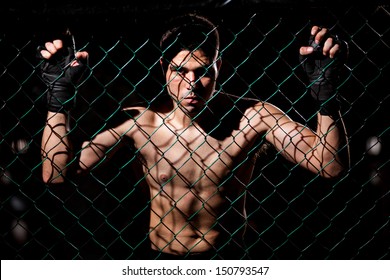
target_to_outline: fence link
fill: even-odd
[[[39,75],[39,60],[36,56],[37,46],[59,34],[69,27],[75,35],[76,48],[89,50],[91,74],[78,92],[76,105],[72,112],[71,123],[76,146],[92,137],[117,121],[121,109],[136,104],[149,104],[164,91],[159,62],[161,51],[158,46],[160,27],[173,15],[196,9],[207,15],[217,23],[221,32],[223,65],[218,82],[218,89],[244,97],[259,98],[275,104],[297,121],[312,127],[317,112],[306,93],[298,58],[298,47],[304,43],[311,24],[327,26],[349,43],[350,53],[340,88],[342,112],[346,125],[350,144],[351,162],[346,174],[336,180],[322,179],[286,161],[271,149],[258,159],[253,178],[247,186],[247,213],[245,241],[252,259],[389,259],[390,124],[388,111],[390,91],[388,80],[390,69],[390,6],[381,4],[329,6],[308,5],[293,5],[288,2],[244,1],[223,5],[222,1],[206,1],[186,6],[164,4],[157,2],[148,8],[138,3],[136,7],[121,3],[114,7],[63,5],[25,7],[3,11],[0,45],[1,60],[0,155],[0,223],[2,259],[136,259],[146,257],[142,254],[149,246],[148,229],[150,197],[142,173],[135,165],[136,154],[132,146],[126,146],[103,167],[94,169],[84,178],[71,178],[63,185],[50,187],[42,182],[41,139],[46,119],[45,96],[46,88]]]

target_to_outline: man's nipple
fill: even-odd
[[[168,175],[163,173],[164,174],[160,174],[159,177],[160,180],[162,184],[165,184],[168,180],[169,179]]]

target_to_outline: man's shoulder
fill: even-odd
[[[155,121],[153,120],[161,119],[164,114],[165,114],[167,109],[163,106],[159,107],[151,106],[133,106],[129,107],[126,107],[122,109],[121,114],[126,116],[127,119],[130,120],[136,121],[138,123],[146,122],[149,123]]]

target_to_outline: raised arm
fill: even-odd
[[[311,38],[309,42],[309,46],[300,47],[300,60],[308,76],[311,94],[318,104],[319,108],[316,131],[312,131],[307,127],[293,121],[277,108],[269,104],[265,107],[270,114],[265,118],[268,125],[267,140],[272,143],[287,159],[327,178],[332,178],[339,175],[347,163],[348,152],[345,128],[339,110],[339,106],[337,96],[337,90],[339,73],[347,55],[347,47],[344,42],[339,41],[328,34],[328,30],[314,26],[311,31]]]
[[[39,55],[43,60],[41,66],[43,79],[47,85],[47,105],[48,111],[46,124],[43,132],[41,149],[42,159],[42,174],[44,182],[49,183],[63,183],[70,169],[73,169],[76,174],[90,169],[108,158],[120,148],[124,143],[123,139],[129,138],[131,128],[135,126],[133,117],[137,115],[139,110],[135,109],[131,110],[127,108],[127,113],[116,117],[115,121],[116,125],[111,124],[113,127],[96,135],[91,141],[85,141],[77,154],[77,160],[74,159],[74,154],[70,136],[71,132],[68,128],[68,114],[73,105],[74,97],[82,76],[85,76],[86,64],[88,57],[88,52],[74,52],[72,48],[64,46],[62,40],[55,40],[52,42],[47,42],[44,47],[39,48]]]
[[[329,116],[318,115],[317,131],[313,131],[306,126],[292,120],[283,112],[276,107],[268,104],[260,110],[267,111],[267,116],[263,116],[263,121],[267,124],[268,130],[266,133],[266,139],[275,146],[275,147],[286,159],[326,178],[331,178],[336,177],[343,171],[347,161],[344,151],[346,150],[346,138],[341,118],[334,119]]]
[[[62,40],[53,40],[55,41],[45,43],[45,46],[38,49],[38,55],[42,58],[41,67],[41,76],[47,86],[47,107],[48,111],[46,124],[44,128],[41,145],[42,165],[42,172],[43,180],[48,183],[59,183],[63,182],[70,163],[73,156],[68,127],[68,114],[72,106],[76,88],[79,80],[86,68],[87,52],[79,52],[75,53],[71,47],[65,47]]]

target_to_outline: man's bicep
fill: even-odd
[[[135,121],[136,117],[139,113],[139,110],[131,109],[123,110],[113,116],[107,121],[106,126],[109,128],[98,134],[91,140],[83,143],[79,159],[79,167],[83,170],[89,170],[98,164],[104,163],[106,161],[126,142],[130,140],[132,132],[136,129]]]
[[[308,162],[314,160],[312,159],[314,148],[314,144],[317,138],[314,132],[307,127],[299,123],[295,122],[291,120],[287,117],[282,117],[276,122],[267,133],[266,138],[270,143],[274,145],[277,150],[287,159],[293,162],[301,165],[305,165],[306,169],[311,167],[307,166]]]
[[[123,143],[123,138],[126,136],[121,133],[121,128],[119,127],[117,128],[109,129],[95,136],[91,141],[83,143],[80,154],[79,165],[82,170],[89,170],[97,164],[103,161],[108,159],[116,150],[118,150]]]

